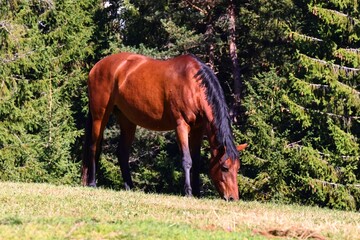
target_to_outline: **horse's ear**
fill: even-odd
[[[245,144],[241,144],[237,146],[237,150],[240,151],[244,150],[248,145],[246,142]]]

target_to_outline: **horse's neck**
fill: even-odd
[[[203,92],[202,101],[202,105],[201,103],[204,118],[204,122],[206,126],[206,134],[208,138],[209,144],[211,149],[211,153],[212,155],[216,154],[216,151],[219,144],[218,143],[216,135],[216,128],[213,124],[214,120],[214,117],[213,112],[211,107],[208,103],[205,96],[205,92]]]
[[[220,146],[217,140],[216,132],[216,128],[209,122],[207,122],[206,127],[206,132],[209,143],[210,149],[211,149],[211,153],[213,157],[217,155],[219,147]]]

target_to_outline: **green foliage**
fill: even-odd
[[[241,170],[242,174],[248,178],[247,182],[248,186],[241,186],[242,191],[241,193],[244,198],[255,198],[261,200],[268,200],[276,196],[280,200],[284,200],[282,196],[286,192],[288,187],[285,182],[289,174],[289,170],[288,163],[284,154],[284,147],[285,143],[281,137],[280,129],[286,126],[281,126],[284,120],[280,113],[284,110],[281,104],[284,93],[283,86],[285,79],[280,77],[273,70],[269,72],[262,74],[245,83],[248,91],[243,104],[247,111],[247,124],[242,134],[239,130],[235,132],[238,139],[244,139],[250,146],[244,153],[242,157],[242,166]],[[241,180],[239,185],[243,185]]]
[[[203,38],[201,34],[195,34],[195,31],[190,31],[185,28],[187,27],[181,27],[177,26],[174,22],[170,20],[165,21],[167,20],[162,19],[161,22],[164,28],[169,35],[169,42],[167,45],[168,50],[166,50],[172,54],[170,55],[178,55],[183,52],[187,52],[190,51],[196,46],[203,40]]]
[[[314,125],[322,115],[311,113],[307,114],[308,110],[290,100],[291,93],[286,90],[289,81],[277,75],[274,69],[267,73],[263,73],[246,83],[247,93],[243,105],[247,110],[247,124],[242,131],[235,131],[237,139],[248,142],[250,146],[242,156],[242,165],[241,172],[243,177],[239,179],[240,190],[242,198],[247,199],[269,200],[285,202],[296,202],[306,204],[315,204],[328,207],[352,210],[358,208],[358,198],[357,193],[351,190],[358,181],[356,174],[359,160],[357,139],[351,134],[338,127],[330,117],[322,130],[327,132],[319,135]],[[316,96],[311,94],[307,84],[292,76],[296,89],[306,86],[302,90],[310,93],[300,95],[305,97],[310,96],[310,100]]]
[[[1,179],[6,180],[48,182],[64,183],[73,184],[78,181],[78,173],[79,165],[76,160],[73,149],[75,143],[83,131],[77,128],[74,116],[83,109],[74,109],[85,104],[81,102],[86,92],[84,86],[87,69],[83,68],[86,64],[86,60],[92,53],[92,47],[88,44],[92,34],[92,2],[84,1],[75,4],[71,1],[44,2],[28,1],[14,1],[16,5],[7,2],[0,4],[2,17],[5,23],[5,27],[1,28],[0,74],[2,83],[2,89],[0,99],[0,120],[1,124],[0,143],[0,163]],[[75,105],[72,101],[79,101]]]
[[[356,68],[360,66],[360,50],[356,49],[352,49],[340,48],[334,51],[334,56],[337,58],[345,65]]]
[[[359,108],[357,50],[350,48],[358,41],[359,33],[357,29],[358,5],[355,11],[347,11],[348,16],[341,12],[343,7],[351,9],[349,5],[336,5],[342,9],[334,10],[334,5],[318,4],[311,1],[303,1],[307,4],[298,3],[296,13],[298,23],[294,21],[289,27],[302,26],[298,31],[288,31],[291,42],[296,50],[293,54],[298,58],[293,63],[293,70],[288,72],[272,70],[266,74],[262,73],[246,82],[247,90],[243,105],[246,109],[247,116],[240,139],[246,139],[250,144],[250,148],[244,153],[242,173],[244,177],[239,181],[244,198],[296,202],[350,210],[359,209],[358,195],[359,177],[358,171],[359,163],[359,133],[358,128]],[[282,89],[275,93],[276,88]]]

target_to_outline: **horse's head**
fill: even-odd
[[[220,149],[214,157],[211,160],[210,176],[217,190],[221,196],[226,200],[239,200],[238,184],[237,179],[237,174],[240,167],[240,163],[239,159],[232,160],[226,155],[225,149]],[[237,150],[240,151],[246,148],[248,144],[242,144],[237,146]]]

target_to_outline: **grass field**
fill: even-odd
[[[280,236],[286,239],[360,239],[360,213],[340,211],[310,207],[253,202],[227,202],[220,200],[198,199],[175,196],[148,194],[137,192],[113,191],[109,190],[39,184],[0,182],[0,239],[266,239],[276,236]]]

